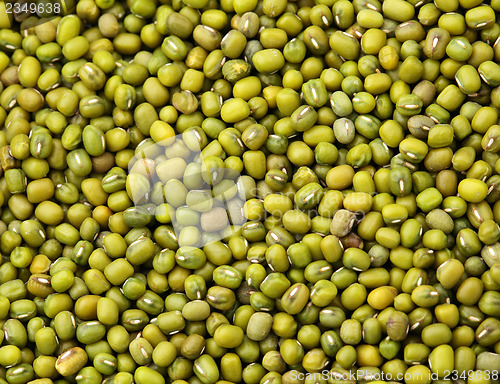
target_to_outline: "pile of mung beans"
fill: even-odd
[[[43,9],[58,2],[27,0],[40,13],[9,14],[27,2],[0,2],[0,341],[0,384],[334,384],[338,383],[499,384],[500,371],[500,42],[500,0],[82,0],[60,4],[60,14],[45,14]]]

